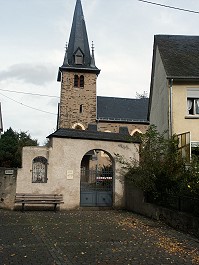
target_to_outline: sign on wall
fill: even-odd
[[[73,179],[73,170],[67,170],[67,179]]]

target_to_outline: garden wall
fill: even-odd
[[[149,203],[146,202],[145,199],[143,192],[137,188],[134,187],[131,183],[127,182],[125,184],[125,193],[126,209],[145,216],[148,217],[152,218],[156,220],[160,220],[173,227],[182,231],[190,233],[198,237],[199,237],[199,218],[186,213],[173,210],[169,209]]]
[[[13,209],[16,190],[16,185],[17,169],[11,168],[0,168],[0,208],[9,209]]]

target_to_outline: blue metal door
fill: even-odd
[[[80,198],[80,206],[103,206],[110,207],[112,206],[113,198],[113,171],[109,169],[109,170],[102,169],[98,170],[99,169],[93,170],[88,170],[82,169],[81,172],[81,177]]]

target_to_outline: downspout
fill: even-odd
[[[169,79],[169,86],[170,98],[170,102],[169,117],[169,122],[170,120],[169,127],[169,136],[171,137],[173,134],[173,127],[172,129],[173,123],[173,79]]]

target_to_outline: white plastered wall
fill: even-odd
[[[182,81],[179,85],[174,83],[173,88],[173,133],[178,134],[187,132],[191,132],[191,141],[195,141],[195,142],[199,141],[199,116],[197,115],[188,115],[187,108],[187,90],[190,89],[194,89],[198,90],[199,88],[199,82],[198,84],[194,84],[182,83]]]
[[[83,156],[89,151],[94,149],[98,149],[106,151],[113,157],[115,170],[114,183],[114,187],[113,206],[119,208],[124,208],[124,178],[120,163],[116,160],[116,154],[119,154],[127,159],[133,158],[138,159],[138,154],[137,152],[138,148],[137,144],[103,141],[57,138],[53,138],[53,144],[51,148],[43,147],[25,147],[23,150],[23,155],[22,168],[18,171],[16,192],[19,193],[62,194],[64,198],[64,204],[60,205],[62,209],[74,209],[80,207],[80,167]],[[37,156],[43,156],[47,158],[48,164],[47,175],[48,179],[47,183],[32,183],[32,160]]]
[[[166,74],[162,61],[158,48],[156,50],[156,57],[154,75],[153,91],[151,104],[150,117],[150,124],[152,124],[156,125],[158,131],[162,133],[169,130],[169,93],[168,82],[166,78]]]

